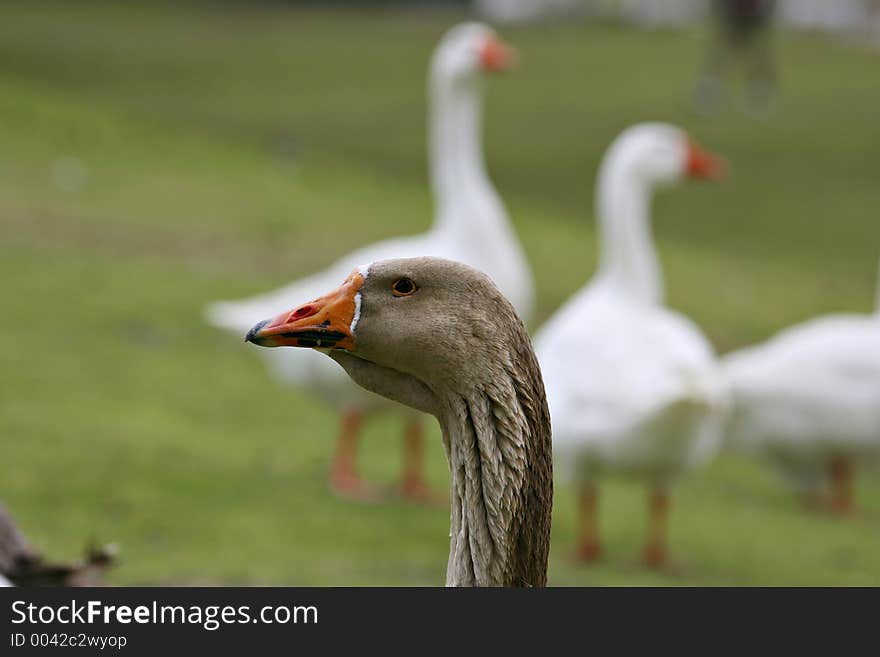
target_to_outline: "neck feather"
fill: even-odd
[[[651,186],[631,173],[623,166],[613,161],[604,165],[600,173],[597,209],[600,234],[600,260],[599,275],[602,280],[615,286],[632,299],[651,304],[660,304],[663,300],[663,280],[652,238],[650,223]]]
[[[486,378],[486,382],[463,393],[445,396],[444,411],[439,415],[452,479],[450,549],[447,571],[447,586],[544,586],[546,578],[552,496],[552,468],[549,415],[537,364],[526,337],[525,348]]]

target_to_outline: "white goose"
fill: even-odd
[[[481,144],[481,117],[484,73],[509,69],[514,53],[487,25],[466,22],[449,30],[441,40],[432,58],[428,93],[430,106],[429,127],[430,175],[435,203],[434,226],[426,234],[384,241],[356,250],[321,272],[264,295],[242,301],[213,303],[207,313],[210,322],[241,334],[259,320],[320,294],[343,278],[360,263],[390,258],[431,255],[467,263],[488,273],[524,319],[529,316],[533,300],[533,283],[528,264],[501,202],[486,173]],[[351,498],[369,497],[371,489],[362,482],[355,467],[356,446],[363,417],[369,411],[391,406],[409,414],[405,434],[404,495],[423,500],[427,489],[423,475],[421,417],[353,384],[340,366],[310,350],[267,350],[266,357],[275,374],[284,382],[316,393],[341,412],[341,429],[331,474],[331,484],[338,493]]]
[[[667,486],[676,475],[714,455],[719,445],[726,398],[713,350],[698,328],[683,316],[664,307],[662,278],[650,232],[650,200],[655,187],[689,177],[713,178],[720,173],[720,161],[700,149],[682,130],[666,124],[646,123],[630,127],[616,139],[605,155],[599,172],[597,206],[601,248],[599,269],[592,281],[568,301],[539,332],[534,343],[543,371],[553,427],[554,448],[559,468],[574,478],[579,490],[578,557],[592,561],[601,554],[596,515],[596,477],[606,471],[633,474],[646,480],[650,487],[649,508],[651,523],[645,556],[651,566],[664,563],[666,551],[665,526],[668,509]]]
[[[777,467],[799,490],[807,502],[820,501],[826,487],[830,485],[830,509],[841,514],[853,509],[853,474],[855,463],[880,456],[880,285],[879,281],[876,310],[874,315],[840,314],[821,317],[784,330],[765,343],[728,354],[722,358],[722,367],[733,394],[733,407],[728,428],[728,444],[732,449],[761,456]]]

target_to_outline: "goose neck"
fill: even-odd
[[[434,196],[438,204],[438,216],[457,217],[459,213],[442,211],[456,205],[456,201],[464,195],[483,192],[487,193],[490,187],[482,152],[482,97],[481,81],[477,79],[457,80],[441,80],[433,82],[430,92],[431,102],[429,125],[430,174]]]
[[[439,415],[451,476],[450,550],[447,571],[447,586],[541,586],[545,585],[552,496],[552,466],[550,456],[549,416],[541,387],[540,399],[513,384],[493,386],[447,397],[443,412]]]
[[[663,285],[662,276],[652,238],[650,222],[650,206],[653,190],[650,184],[612,162],[604,166],[600,173],[597,207],[600,237],[600,257],[599,278],[613,285],[630,298],[644,303],[659,304],[663,299]]]

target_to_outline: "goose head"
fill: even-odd
[[[552,468],[549,414],[539,367],[524,326],[509,302],[486,275],[466,265],[438,258],[425,257],[380,261],[354,270],[338,289],[251,328],[245,340],[264,347],[303,347],[321,349],[337,361],[358,384],[376,393],[438,417],[452,477],[450,548],[447,585],[544,585],[546,578],[552,496]]]
[[[639,181],[646,187],[664,186],[675,183],[685,178],[706,179],[717,179],[725,172],[725,163],[721,158],[705,150],[682,129],[672,125],[660,123],[642,123],[628,128],[612,143],[603,161],[603,169],[613,169],[617,175]]]
[[[487,373],[474,367],[475,357],[497,350],[507,340],[512,340],[521,322],[508,302],[485,274],[464,264],[437,258],[424,257],[381,261],[355,269],[337,290],[255,325],[246,336],[247,341],[263,347],[291,346],[319,349],[338,359],[340,350],[356,357],[374,371],[374,379],[392,373],[412,378],[406,385],[417,385],[441,392],[450,389],[459,391],[485,377]]]
[[[662,275],[650,232],[650,202],[656,188],[669,185],[686,178],[713,179],[722,176],[725,166],[723,160],[703,149],[682,128],[662,123],[641,123],[628,128],[619,135],[607,150],[599,170],[596,205],[600,228],[600,281],[613,285],[631,299],[652,304],[662,303],[663,293]]]
[[[501,40],[492,28],[480,22],[467,22],[449,29],[442,38],[434,53],[431,65],[433,79],[454,82],[465,82],[479,77],[486,73],[502,72],[508,70],[516,63],[516,51]]]

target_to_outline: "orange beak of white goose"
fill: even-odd
[[[721,157],[706,150],[693,140],[689,140],[688,143],[685,168],[688,177],[700,179],[715,180],[722,178],[726,174],[727,166],[726,161]]]
[[[364,282],[364,276],[356,269],[339,288],[315,300],[257,324],[246,334],[245,341],[264,347],[274,347],[285,346],[311,348],[329,348],[353,350],[355,345],[354,331],[360,316],[360,289]]]
[[[484,41],[479,51],[480,64],[483,70],[489,72],[502,72],[512,70],[516,65],[518,58],[516,49],[495,36],[491,36]]]

